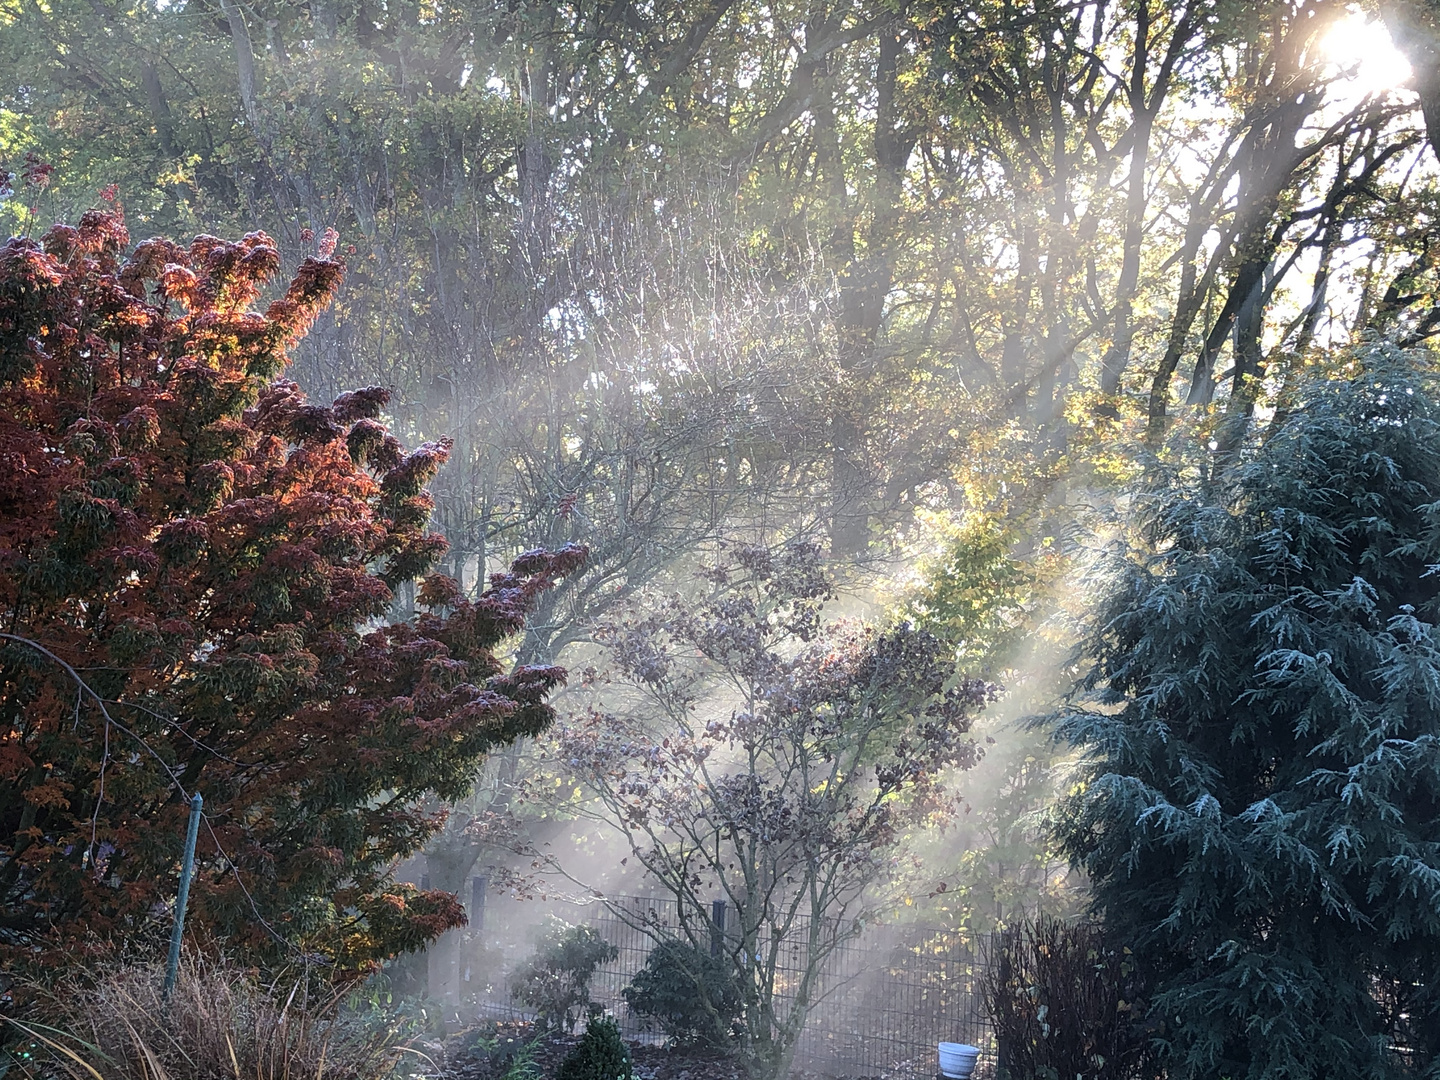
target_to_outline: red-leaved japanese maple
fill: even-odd
[[[187,247],[157,239],[129,246],[119,214],[95,210],[35,241],[12,238],[0,251],[0,961],[40,957],[83,936],[118,941],[142,932],[174,895],[188,796],[199,790],[206,800],[190,924],[238,949],[301,947],[352,971],[424,942],[464,919],[454,897],[395,885],[389,868],[422,845],[439,823],[430,805],[462,794],[486,750],[543,728],[552,717],[545,697],[564,677],[555,667],[503,670],[492,649],[519,629],[538,594],[584,559],[583,549],[527,553],[472,603],[445,576],[427,576],[446,544],[426,531],[432,503],[424,487],[447,457],[445,441],[406,452],[377,419],[388,393],[367,387],[315,405],[281,376],[290,349],[338,289],[344,268],[325,251],[303,261],[286,290],[262,312],[252,308],[281,265],[276,246],[261,232],[232,243],[201,235]],[[419,579],[415,620],[386,622],[396,586]]]

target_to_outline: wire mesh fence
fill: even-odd
[[[936,1046],[941,1040],[979,1045],[987,1058],[993,1057],[993,1041],[981,1002],[980,981],[987,944],[948,929],[910,925],[871,928],[836,945],[821,967],[817,998],[798,1042],[796,1062],[806,1068],[837,1075],[934,1078],[938,1071]],[[622,992],[642,967],[658,938],[684,936],[674,898],[612,897],[606,900],[526,902],[522,922],[534,924],[538,908],[571,924],[592,926],[618,951],[614,960],[599,967],[590,984],[591,997],[616,1016],[628,1037],[657,1042],[662,1036],[643,1018],[630,1013]],[[477,979],[468,967],[461,985],[463,997],[478,1014],[494,1018],[520,1018],[526,1014],[510,997],[507,976],[525,955],[529,944],[521,928],[521,915],[494,904],[486,914],[484,931],[472,937],[491,946],[475,954],[489,971]],[[761,941],[761,952],[777,944],[776,993],[782,1004],[790,1000],[808,965],[809,925],[799,918],[780,942]],[[727,949],[735,944],[733,912],[728,927],[722,912],[689,913],[691,936],[700,924],[726,936]]]
[[[826,964],[824,988],[829,993],[812,1016],[800,1041],[802,1059],[831,1071],[876,1071],[905,1072],[932,1077],[937,1073],[936,1047],[939,1041],[966,1042],[987,1050],[991,1041],[979,991],[981,954],[974,942],[943,929],[908,927],[883,943],[860,939],[842,945]]]

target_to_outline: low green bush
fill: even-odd
[[[554,918],[538,940],[535,954],[512,975],[511,984],[512,997],[535,1010],[537,1024],[544,1030],[572,1030],[591,1005],[588,985],[599,965],[615,960],[619,951],[603,939],[593,927],[572,926]]]
[[[728,957],[711,955],[708,951],[681,940],[668,940],[660,943],[649,953],[645,965],[621,993],[629,1008],[637,1015],[654,1019],[669,1037],[680,1043],[697,1043],[723,1048],[730,1042],[733,1030],[743,1010],[741,987]]]
[[[617,1023],[613,1018],[599,1016],[591,1018],[579,1043],[562,1062],[555,1075],[556,1080],[632,1080],[633,1074],[628,1050],[621,1037]]]

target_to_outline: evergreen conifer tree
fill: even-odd
[[[1427,360],[1377,343],[1327,378],[1314,378],[1267,437],[1207,480],[1175,478],[1136,499],[1136,537],[1112,550],[1104,590],[1082,650],[1088,666],[1077,697],[1057,719],[1059,735],[1084,751],[1085,782],[1060,813],[1062,840],[1088,874],[1107,924],[1139,957],[1152,978],[1146,1017],[1174,1080],[1342,1080],[1435,1075],[1440,1063],[1440,599],[1440,388]]]

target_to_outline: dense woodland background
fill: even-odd
[[[269,231],[293,263],[326,227],[338,230],[349,271],[343,294],[302,346],[290,375],[319,400],[372,381],[394,389],[393,423],[407,443],[449,434],[456,446],[434,489],[453,574],[467,590],[518,550],[579,540],[591,546],[591,570],[551,595],[521,646],[524,659],[554,661],[635,594],[722,541],[813,537],[862,574],[893,574],[953,523],[992,517],[1028,560],[1088,502],[1160,456],[1225,454],[1282,406],[1295,373],[1326,350],[1379,332],[1415,344],[1440,331],[1435,295],[1437,162],[1426,135],[1440,136],[1431,10],[1417,0],[1364,8],[1340,3],[744,4],[104,3],[15,1],[2,9],[0,135],[15,190],[0,212],[17,232],[75,217],[109,187],[136,235]],[[1379,18],[1421,75],[1397,87],[1385,63],[1336,48],[1336,36],[1385,36]]]
[[[885,561],[922,510],[999,512],[1009,520],[1132,473],[1174,429],[1230,447],[1318,349],[1381,331],[1413,344],[1440,330],[1432,295],[1436,165],[1424,118],[1436,119],[1429,10],[1417,2],[1370,11],[1338,3],[715,5],[28,4],[5,7],[3,145],[16,190],[2,211],[14,231],[74,218],[112,184],[135,235],[270,231],[293,263],[325,228],[337,228],[350,273],[340,303],[308,339],[291,375],[317,399],[369,381],[394,387],[393,417],[407,439],[450,434],[457,448],[436,492],[457,575],[472,589],[482,567],[533,544],[586,538],[595,562],[533,627],[526,652],[553,658],[619,599],[719,536],[823,536],[836,558]],[[1384,56],[1355,71],[1333,37],[1381,31],[1363,20],[1380,16],[1422,74],[1407,87],[1385,85]],[[27,153],[54,172],[26,171]]]
[[[477,869],[532,890],[541,847],[596,812],[557,754],[608,699],[635,711],[653,682],[636,664],[635,640],[672,635],[676,602],[701,603],[737,550],[815,551],[847,612],[905,621],[946,643],[967,672],[1011,687],[982,728],[994,742],[963,783],[975,811],[948,840],[920,840],[924,866],[902,884],[940,918],[983,930],[1040,907],[1073,912],[1084,900],[1036,816],[1065,784],[1045,735],[1006,724],[1064,689],[1079,583],[1095,549],[1131,524],[1137,483],[1216,480],[1290,418],[1308,377],[1342,369],[1356,346],[1424,350],[1440,333],[1440,9],[1433,0],[930,2],[683,0],[581,4],[189,0],[0,0],[0,230],[34,236],[93,207],[122,210],[132,237],[268,232],[289,272],[335,232],[345,284],[294,352],[287,376],[318,402],[370,383],[391,389],[384,417],[406,445],[450,437],[449,460],[431,483],[446,572],[470,600],[522,551],[585,544],[589,562],[539,597],[511,659],[583,673],[554,704],[575,723],[496,753],[427,851],[433,886],[457,892]],[[399,583],[392,615],[416,613],[414,582]],[[607,860],[581,847],[580,878]]]

